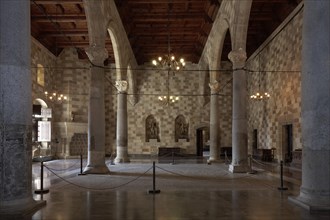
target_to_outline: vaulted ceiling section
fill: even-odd
[[[198,62],[222,1],[213,0],[115,0],[119,13],[138,64],[149,62],[153,59],[168,52],[168,44],[170,43],[171,52],[175,53],[189,61],[194,63]],[[82,0],[31,0],[31,35],[52,52],[56,57],[64,48],[71,47],[76,48],[81,59],[86,59],[85,50],[89,45],[88,31],[86,17]],[[249,23],[247,39],[247,56],[251,55],[265,40],[283,21],[302,0],[253,0]],[[231,49],[231,44],[229,34],[227,34],[224,44],[222,59],[228,60],[227,56]],[[115,62],[110,37],[106,39],[106,47],[109,52],[108,62]]]

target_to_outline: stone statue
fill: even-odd
[[[175,123],[175,139],[176,143],[179,139],[184,139],[189,140],[189,135],[188,133],[189,129],[189,125],[186,121],[183,115],[180,115],[176,118]]]
[[[146,140],[148,143],[150,139],[157,139],[158,142],[159,140],[159,129],[158,124],[156,120],[153,115],[151,115],[147,117],[146,122]]]

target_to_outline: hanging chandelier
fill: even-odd
[[[167,52],[164,56],[160,56],[156,59],[152,60],[152,64],[157,67],[167,70],[167,95],[158,96],[158,101],[164,105],[167,105],[175,103],[179,101],[179,96],[170,95],[169,89],[170,79],[170,72],[173,71],[178,71],[182,70],[185,66],[185,60],[181,57],[178,61],[175,56],[171,51],[170,36],[170,28],[169,30],[170,22],[170,13],[172,9],[172,3],[169,3],[168,11],[167,24],[167,42],[168,46],[167,48]]]
[[[162,56],[158,56],[158,58],[152,60],[152,64],[162,69],[173,70],[177,71],[182,70],[185,66],[185,60],[182,58],[181,57],[178,61],[176,58],[174,54],[172,53],[171,53],[170,34],[170,27],[169,29],[170,23],[170,13],[172,9],[172,3],[169,3],[168,15],[167,20],[167,44],[168,42],[167,54],[166,54]]]
[[[167,80],[166,84],[167,88],[167,95],[164,95],[158,96],[158,100],[161,104],[166,105],[173,104],[179,101],[179,96],[170,95],[169,85],[170,83],[170,71],[168,68],[167,73]]]
[[[51,101],[58,102],[66,101],[68,99],[67,96],[64,95],[56,92],[51,92],[45,91],[44,93],[47,99]]]
[[[158,96],[158,100],[166,105],[171,104],[169,103],[174,103],[178,101],[179,101],[179,97],[177,96]]]
[[[257,92],[249,97],[252,99],[257,100],[264,100],[270,98],[270,94],[266,92],[262,93],[261,92]]]
[[[174,55],[169,53],[168,55],[160,56],[156,59],[153,60],[152,63],[155,66],[157,66],[163,69],[175,70],[177,71],[182,70],[185,66],[185,62],[183,58],[182,59],[181,57],[179,61],[177,61]]]
[[[258,75],[258,91],[251,95],[250,98],[250,99],[259,101],[264,100],[266,100],[270,98],[270,94],[268,92],[264,91],[261,90],[261,79],[260,62],[260,53],[258,56],[258,64],[259,68]]]

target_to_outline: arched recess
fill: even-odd
[[[175,120],[175,142],[178,142],[180,138],[181,139],[187,139],[185,140],[189,141],[189,123],[187,123],[185,117],[182,115],[178,115]]]
[[[157,121],[153,115],[150,115],[146,118],[145,123],[145,136],[146,142],[149,142],[151,140],[156,139],[158,143],[160,141],[159,134],[159,125]]]

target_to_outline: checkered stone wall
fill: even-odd
[[[253,130],[258,129],[258,148],[265,149],[276,148],[275,153],[275,158],[279,160],[284,160],[285,151],[282,138],[284,136],[283,131],[285,125],[293,124],[293,149],[302,149],[301,130],[301,60],[302,38],[302,9],[290,20],[272,35],[276,36],[263,44],[260,49],[260,53],[253,55],[247,62],[247,69],[251,70],[248,74],[248,90],[250,95],[257,91],[261,86],[261,90],[268,91],[272,97],[267,101],[254,101],[249,99],[248,117],[249,151],[252,155]]]
[[[37,99],[38,98],[45,100],[47,102],[44,93],[44,91],[48,89],[48,88],[52,88],[52,83],[54,80],[54,68],[52,68],[55,64],[56,57],[52,54],[36,40],[35,39],[31,37],[31,67],[32,89],[32,96],[33,100]],[[39,64],[43,65],[44,71],[44,77],[45,85],[43,86],[37,83],[37,69],[38,71],[37,65]],[[46,103],[50,105],[51,103]]]
[[[200,89],[202,76],[206,70],[199,70],[198,65],[189,63],[184,72],[170,74],[169,82],[170,94],[180,96],[180,101],[172,105],[164,106],[158,102],[158,95],[167,95],[167,71],[158,71],[147,65],[140,67],[145,70],[138,72],[137,83],[138,102],[134,106],[129,102],[130,98],[133,94],[128,94],[128,144],[129,154],[151,154],[157,151],[158,147],[181,147],[185,153],[192,154],[196,154],[196,129],[209,124],[209,114],[210,110],[209,103],[203,101],[209,99],[209,88]],[[46,76],[46,81],[51,87],[69,96],[68,102],[50,105],[53,109],[53,117],[52,122],[62,124],[66,122],[75,123],[86,123],[87,127],[88,117],[88,112],[90,73],[88,61],[79,59],[76,49],[71,48],[66,48],[57,59],[54,56],[52,62],[52,78]],[[219,147],[226,147],[231,146],[231,120],[232,104],[231,65],[225,64],[222,68],[230,71],[220,71],[220,84],[221,89],[218,96],[219,100]],[[117,92],[115,86],[116,76],[116,72],[114,64],[105,67],[105,98],[106,144],[105,148],[107,155],[116,151],[116,132]],[[146,142],[145,137],[145,120],[150,114],[154,115],[159,124],[160,132],[160,142],[154,141]],[[175,118],[179,115],[183,115],[189,124],[189,140],[180,140],[175,143]],[[59,139],[65,145],[66,142],[69,146],[70,140],[66,140],[62,135]],[[66,132],[55,131],[57,136]],[[46,57],[43,53],[50,53],[45,51],[38,57]],[[43,96],[43,91],[41,88],[39,95]],[[77,152],[72,148],[71,153]],[[36,46],[37,51],[41,49]],[[59,128],[66,127],[61,125]]]
[[[169,81],[167,79],[167,71],[158,70],[146,65],[142,68],[146,70],[140,72],[137,78],[137,85],[138,101],[136,105],[128,104],[128,146],[129,154],[152,154],[159,147],[178,147],[182,148],[184,153],[191,154],[196,154],[196,129],[201,126],[209,123],[209,103],[203,106],[201,99],[205,96],[209,96],[209,93],[204,94],[200,93],[200,75],[204,71],[199,71],[197,64],[188,64],[185,71],[172,73],[169,74]],[[219,112],[220,136],[219,140],[220,146],[231,146],[231,105],[232,99],[231,94],[232,90],[231,83],[231,72],[221,73],[221,81],[222,89],[219,95]],[[112,105],[112,109],[107,107],[107,120],[115,126],[108,127],[107,133],[111,135],[109,142],[112,146],[111,152],[115,150],[116,96],[112,85],[109,97],[114,97],[115,100],[107,99],[107,106]],[[178,115],[183,115],[189,125],[189,140],[180,140],[175,143],[175,120]],[[159,135],[160,141],[154,140],[146,142],[146,119],[149,115],[153,115],[158,123],[159,127]],[[158,101],[158,96],[163,96],[168,94],[167,86],[169,82],[169,94],[175,96],[179,96],[179,102],[168,105],[164,105]],[[113,85],[115,81],[115,73],[109,73]],[[128,97],[133,94],[128,94]]]

